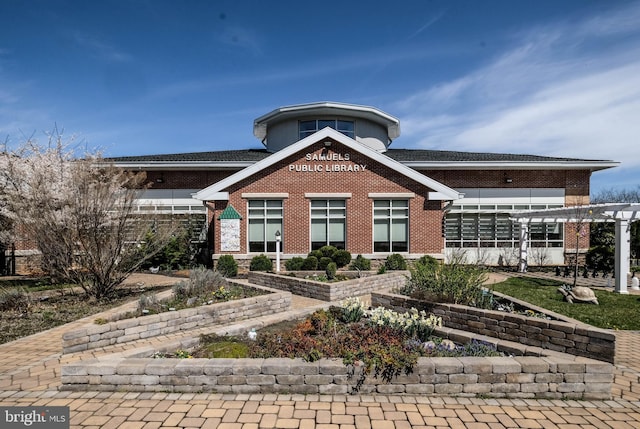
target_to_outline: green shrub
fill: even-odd
[[[271,271],[273,268],[273,264],[271,260],[266,255],[262,254],[253,257],[250,263],[250,271]]]
[[[609,246],[592,246],[586,254],[586,262],[587,266],[598,271],[609,272],[613,272],[615,267],[615,249]]]
[[[382,265],[378,268],[377,273],[378,275],[383,274],[387,273],[386,272],[386,267],[384,264]]]
[[[323,255],[321,251],[319,250],[314,250],[310,252],[309,252],[308,256],[312,256],[318,259],[319,260]]]
[[[404,287],[400,289],[399,293],[418,299],[424,299],[433,301],[475,306],[481,305],[487,301],[483,299],[483,285],[487,277],[485,270],[475,265],[447,264],[438,265],[435,269],[428,265],[417,263],[410,269],[411,275]]]
[[[332,256],[333,261],[335,262],[338,268],[341,268],[346,266],[351,262],[352,256],[351,258],[351,253],[346,250],[340,249],[334,252]]]
[[[390,255],[386,258],[384,266],[386,270],[407,270],[407,263],[404,257],[400,254],[395,253]]]
[[[424,255],[414,263],[423,265],[426,267],[430,269],[436,269],[439,264],[438,260],[433,257],[429,255]]]
[[[169,240],[161,250],[143,264],[141,268],[146,269],[152,267],[159,267],[164,270],[169,270],[185,268],[194,265],[198,251],[197,247],[190,241],[191,231],[188,227],[181,227]],[[152,232],[148,232],[142,245],[143,249],[149,247],[154,247],[155,234]]]
[[[331,258],[329,257],[321,257],[318,261],[318,269],[321,270],[325,270],[327,267],[329,263],[333,262]]]
[[[328,279],[331,280],[335,279],[336,274],[337,270],[337,264],[334,262],[329,262],[327,266],[325,271]]]
[[[238,265],[233,256],[231,255],[223,255],[218,259],[216,267],[216,271],[220,272],[224,277],[235,277],[238,272]]]
[[[368,271],[371,269],[371,261],[360,254],[359,254],[351,264],[350,267],[351,270]]]
[[[286,270],[291,271],[295,271],[302,270],[302,269],[305,259],[301,257],[293,257],[285,262],[285,266]]]
[[[328,245],[324,245],[319,249],[318,250],[323,258],[324,257],[333,258],[333,254],[338,250],[335,246]]]
[[[318,258],[314,256],[308,256],[304,261],[304,262],[301,268],[303,270],[307,270],[311,271],[319,269],[318,268]]]

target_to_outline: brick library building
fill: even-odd
[[[110,158],[115,165],[128,170],[145,171],[150,185],[137,202],[140,213],[188,215],[198,226],[200,238],[214,262],[222,254],[232,254],[241,266],[260,253],[276,260],[276,242],[283,261],[329,244],[377,262],[397,252],[409,260],[428,254],[438,259],[497,265],[516,266],[519,258],[520,225],[512,218],[516,211],[551,209],[589,203],[591,173],[617,166],[615,161],[549,157],[525,154],[464,152],[421,149],[392,149],[392,143],[401,136],[399,119],[373,107],[332,102],[320,102],[278,108],[254,120],[253,133],[262,145],[256,148],[193,153],[164,154]],[[570,234],[570,224],[554,222],[528,225],[529,265],[563,265],[576,250],[575,234]],[[588,236],[579,239],[579,252],[587,252],[589,243]]]

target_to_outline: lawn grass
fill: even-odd
[[[572,304],[565,301],[563,296],[557,289],[564,282],[548,279],[543,279],[527,277],[513,277],[504,282],[491,285],[491,289],[538,306],[600,328],[626,330],[640,330],[640,296],[617,294],[610,290],[594,290],[600,305],[581,303]]]

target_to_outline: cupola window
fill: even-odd
[[[299,121],[299,138],[302,139],[314,133],[327,127],[329,127],[351,138],[355,138],[355,130],[354,121],[331,119],[322,119],[316,120]]]

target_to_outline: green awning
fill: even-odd
[[[220,220],[237,219],[242,219],[242,217],[235,209],[230,203],[223,211],[220,215],[218,219]]]

